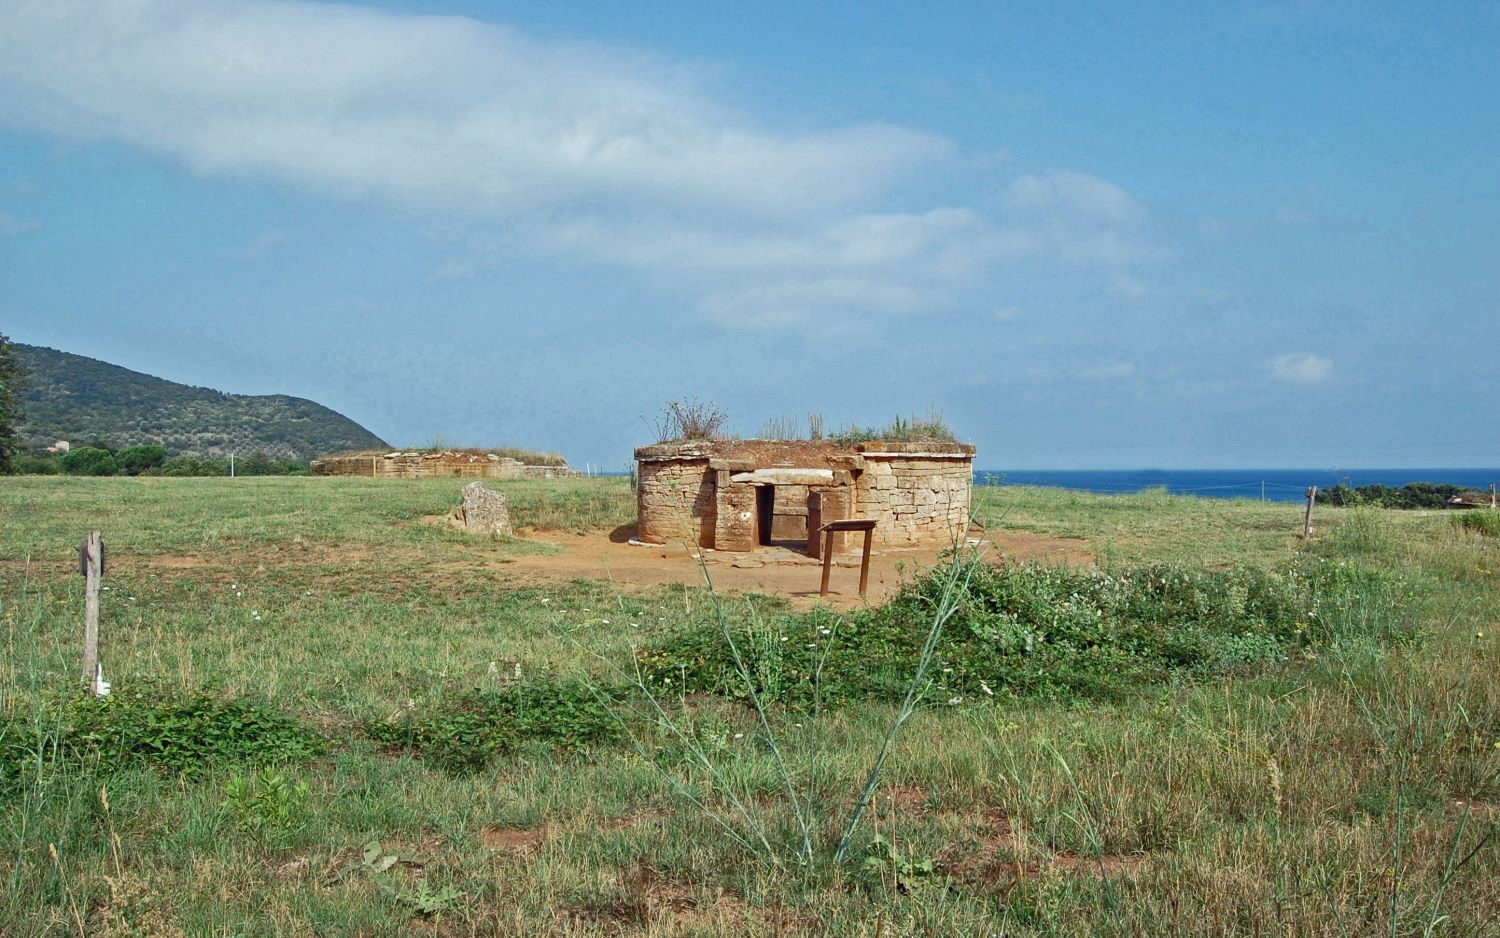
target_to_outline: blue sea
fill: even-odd
[[[1398,487],[1415,482],[1447,483],[1480,490],[1500,481],[1500,469],[1478,468],[1435,469],[1259,469],[1201,470],[1143,469],[1121,470],[975,470],[976,484],[1044,486],[1103,493],[1127,493],[1149,488],[1165,488],[1169,493],[1228,499],[1241,498],[1287,501],[1304,501],[1306,487],[1314,485],[1327,489],[1341,482],[1354,487],[1377,484]]]

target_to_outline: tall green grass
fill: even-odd
[[[1486,934],[1499,917],[1500,603],[1493,542],[1441,517],[1375,513],[1339,532],[1349,509],[1317,509],[1315,538],[1303,549],[1297,513],[1272,505],[1141,496],[1118,499],[1014,488],[980,496],[989,531],[1076,538],[1105,563],[1099,571],[984,570],[935,643],[923,693],[888,746],[937,593],[918,584],[889,608],[796,614],[774,598],[734,596],[596,583],[515,583],[504,564],[475,564],[527,546],[468,539],[420,521],[451,506],[459,485],[350,480],[104,480],[13,479],[0,486],[0,716],[33,737],[68,735],[82,602],[70,551],[89,527],[102,527],[111,546],[102,659],[118,694],[162,687],[161,702],[196,693],[260,703],[326,743],[326,752],[265,767],[209,761],[193,774],[141,759],[71,758],[48,746],[0,801],[0,933],[11,934],[825,934]],[[453,771],[412,742],[458,715],[533,721],[554,705],[511,707],[512,688],[604,686],[632,646],[678,656],[670,690],[652,685],[665,716],[628,717],[631,739],[565,742],[516,732],[467,771]],[[1008,693],[1005,667],[1023,673],[1025,628],[1085,659],[1127,653],[1158,663],[1141,673],[1075,664],[1063,653],[1042,662],[1063,689]],[[782,856],[795,859],[804,836],[784,786],[793,778],[816,861],[767,863],[684,798],[731,817],[730,791]],[[563,516],[604,534],[630,515],[624,483],[573,486],[538,487],[532,509],[597,491],[604,507],[567,509]],[[764,702],[764,724],[716,657],[699,690],[683,684],[719,627],[720,613]],[[831,856],[883,750],[886,758],[842,862]],[[792,654],[799,637],[835,637],[821,661]],[[1276,656],[1235,651],[1243,635],[1275,635]],[[385,721],[411,732],[387,739],[366,729]],[[809,671],[829,696],[805,698]],[[585,690],[558,705],[599,703]]]

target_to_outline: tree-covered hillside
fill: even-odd
[[[279,458],[307,459],[326,453],[388,446],[374,434],[348,418],[313,401],[281,395],[247,396],[179,384],[79,355],[16,343],[15,348],[28,373],[25,396],[25,420],[20,431],[27,447],[39,448],[61,439],[76,444],[102,439],[119,446],[147,443],[161,444],[172,454],[211,455],[260,452]]]

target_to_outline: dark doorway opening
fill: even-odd
[[[768,546],[772,544],[772,538],[774,522],[775,490],[775,485],[761,485],[756,488],[757,510],[756,514],[757,522],[757,543],[763,546]]]

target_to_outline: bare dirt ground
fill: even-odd
[[[937,550],[877,550],[872,552],[868,595],[863,601],[858,594],[859,549],[857,542],[837,555],[828,597],[820,597],[821,566],[819,562],[786,547],[761,548],[750,552],[705,552],[706,569],[715,589],[786,596],[798,607],[809,607],[820,601],[839,608],[882,602],[920,571],[942,562]],[[561,548],[558,552],[515,557],[504,564],[507,575],[525,580],[611,579],[623,586],[677,584],[702,586],[703,574],[685,545],[632,545],[625,536],[579,535],[549,531],[522,530],[519,537]],[[1051,563],[1090,564],[1095,560],[1085,541],[1018,532],[987,534],[990,555],[997,560],[1035,560]]]
[[[375,590],[361,562],[375,558],[398,567],[382,579],[379,588],[398,591],[415,585],[442,586],[473,585],[475,572],[486,571],[501,582],[518,585],[553,585],[578,579],[611,580],[624,589],[678,584],[700,588],[704,583],[700,566],[684,544],[644,545],[630,543],[631,529],[581,534],[551,530],[518,530],[519,539],[552,549],[497,557],[490,539],[452,534],[461,547],[457,555],[428,554],[410,547],[379,550],[357,545],[337,547],[300,543],[240,547],[228,554],[152,554],[111,556],[114,569],[129,574],[229,581],[244,575],[278,570],[321,583],[344,582]],[[859,596],[859,542],[854,538],[837,554],[827,597],[819,595],[821,564],[789,546],[761,548],[750,552],[704,551],[707,572],[715,589],[727,592],[752,592],[789,598],[795,608],[808,609],[821,602],[839,610],[882,602],[922,571],[944,562],[938,550],[878,549],[872,552],[868,596]],[[1084,565],[1096,562],[1087,541],[1023,532],[995,532],[984,535],[989,558],[994,562],[1034,561]],[[76,576],[76,559],[45,562],[0,561],[0,568],[45,580]]]

